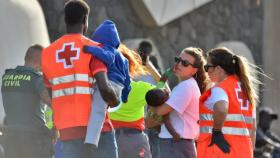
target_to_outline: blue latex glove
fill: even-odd
[[[110,46],[104,46],[103,48],[95,46],[84,46],[83,48],[84,52],[88,53],[95,56],[97,58],[102,61],[108,66],[109,66],[113,63],[114,63],[115,58],[115,54],[113,53],[115,53],[113,48],[110,48]]]

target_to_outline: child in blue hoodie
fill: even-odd
[[[122,102],[127,102],[128,95],[131,89],[130,84],[129,67],[128,60],[117,50],[120,44],[120,40],[115,24],[109,20],[105,20],[95,31],[91,39],[102,44],[104,47],[88,46],[84,46],[84,51],[93,55],[104,62],[108,69],[108,77],[114,89],[117,96],[119,96]],[[94,87],[94,92],[92,102],[92,107],[90,119],[88,124],[86,137],[85,139],[85,143],[93,144],[97,148],[99,140],[102,127],[106,116],[107,104],[103,100],[98,89],[98,87]]]

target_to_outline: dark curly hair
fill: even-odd
[[[82,0],[71,0],[67,2],[64,7],[65,21],[65,22],[67,25],[71,25],[82,24],[87,16],[89,15],[90,9],[90,8],[87,3]]]
[[[155,88],[155,89],[150,90],[146,93],[145,98],[148,105],[153,107],[157,107],[163,104],[168,100],[169,96],[167,92],[166,92],[162,89]]]

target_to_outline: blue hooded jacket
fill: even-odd
[[[126,102],[128,97],[128,95],[131,89],[130,83],[129,68],[129,64],[127,59],[117,50],[120,44],[120,41],[118,33],[115,25],[112,21],[108,20],[105,20],[95,31],[91,39],[102,44],[103,44],[103,48],[92,46],[87,46],[85,47],[85,51],[95,56],[106,64],[108,69],[108,78],[112,81],[124,86],[123,90],[122,91],[122,102]]]

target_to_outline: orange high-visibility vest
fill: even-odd
[[[42,70],[47,83],[47,87],[52,90],[52,106],[54,117],[54,123],[57,129],[61,129],[65,128],[81,126],[87,126],[91,108],[91,102],[92,86],[94,82],[93,78],[92,73],[89,66],[92,56],[83,52],[83,45],[90,45],[97,46],[98,44],[88,39],[84,36],[80,34],[72,34],[70,35],[65,35],[53,43],[48,47],[43,50],[42,55]]]
[[[253,158],[253,147],[252,142],[250,137],[250,133],[253,127],[253,121],[254,123],[253,114],[253,106],[248,100],[245,94],[241,89],[241,84],[238,80],[236,76],[231,75],[221,82],[216,85],[224,90],[228,96],[229,106],[228,113],[222,129],[225,138],[230,145],[231,151],[229,154],[225,154],[215,145],[208,147],[211,141],[213,124],[213,111],[208,109],[203,103],[211,96],[211,89],[205,92],[200,98],[200,118],[199,122],[200,126],[200,133],[199,137],[197,141],[197,146],[198,158]]]

